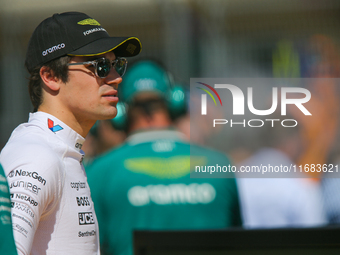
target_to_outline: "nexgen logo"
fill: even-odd
[[[304,88],[292,87],[281,87],[281,115],[286,115],[286,108],[288,104],[292,104],[299,108],[304,115],[313,115],[302,105],[307,102],[311,99],[311,95],[310,91]],[[233,99],[233,115],[244,115],[245,99],[244,95],[241,89],[234,85],[228,84],[215,84],[213,88],[227,89],[231,92]],[[260,110],[256,109],[253,105],[253,88],[249,87],[247,89],[247,103],[249,111],[254,114],[263,116],[273,114],[277,108],[278,102],[278,88],[274,87],[272,91],[272,105],[270,109],[264,110]],[[206,115],[207,111],[206,94],[201,95],[201,115]],[[287,98],[288,93],[303,94],[305,97],[295,99]]]

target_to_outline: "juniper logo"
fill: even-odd
[[[201,114],[203,115],[207,115],[207,96],[206,94],[202,94],[201,97]],[[198,83],[202,85],[203,85],[211,90],[217,97],[218,98],[221,105],[222,107],[222,102],[220,97],[216,90],[211,86],[207,84],[200,82],[196,82]],[[217,105],[216,101],[214,97],[211,93],[211,92],[206,89],[199,87],[197,87],[197,88],[202,90],[208,94],[213,100],[215,104],[216,107]]]

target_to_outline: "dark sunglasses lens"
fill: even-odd
[[[126,70],[126,65],[127,63],[125,59],[118,59],[115,65],[115,69],[118,74],[122,77],[124,74]]]
[[[100,59],[99,61],[98,59],[97,68],[97,75],[102,78],[106,77],[109,73],[111,68],[111,64],[110,60],[106,59]]]

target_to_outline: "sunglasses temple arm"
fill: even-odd
[[[90,64],[94,65],[95,63],[95,61],[88,61],[86,62],[75,63],[71,63],[67,64],[70,66],[71,65],[86,65]]]

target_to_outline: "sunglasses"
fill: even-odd
[[[124,58],[116,58],[116,59],[112,61],[106,58],[102,58],[91,61],[75,63],[71,63],[67,64],[70,66],[75,65],[91,65],[95,67],[95,73],[97,77],[104,78],[108,76],[110,72],[112,67],[113,67],[120,76],[121,78],[124,75],[127,67],[127,60]]]

